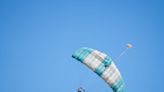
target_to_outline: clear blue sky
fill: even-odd
[[[83,65],[72,58],[71,57],[72,53],[79,48],[85,46],[97,49],[106,53],[115,59],[124,48],[126,43],[132,43],[135,47],[129,50],[120,60],[116,62],[124,78],[126,85],[126,92],[162,92],[164,89],[164,48],[164,0],[57,0],[1,0],[0,3],[0,92],[76,92],[76,89],[81,85],[89,92],[112,92],[112,91],[103,80]]]

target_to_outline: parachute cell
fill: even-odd
[[[85,47],[81,48],[75,52],[72,56],[72,57],[76,59],[82,63],[84,64],[91,69],[103,79],[113,90],[113,92],[124,92],[124,83],[122,78],[118,69],[111,58],[105,54],[93,49]]]

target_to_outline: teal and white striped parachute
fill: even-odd
[[[111,58],[105,54],[93,49],[85,47],[81,48],[75,52],[75,53],[71,56],[87,66],[91,69],[103,79],[113,90],[113,92],[124,92],[124,83],[119,71]]]

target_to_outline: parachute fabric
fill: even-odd
[[[112,88],[113,92],[124,92],[124,83],[120,73],[118,69],[111,58],[105,54],[101,52],[90,48],[85,47],[81,48],[75,52],[75,53],[71,56],[87,66],[88,67],[98,75]]]

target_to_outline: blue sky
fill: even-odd
[[[104,52],[109,55],[114,59],[116,58],[125,47],[125,43],[132,43],[135,47],[129,50],[126,54],[117,61],[116,64],[120,70],[125,81],[126,87],[126,92],[163,92],[164,74],[163,62],[164,42],[164,9],[164,0],[57,0],[1,0],[0,3],[0,73],[0,92],[76,92],[76,89],[81,85],[89,92],[113,92],[106,83],[90,70],[86,67],[72,58],[71,56],[79,47],[90,47]]]

